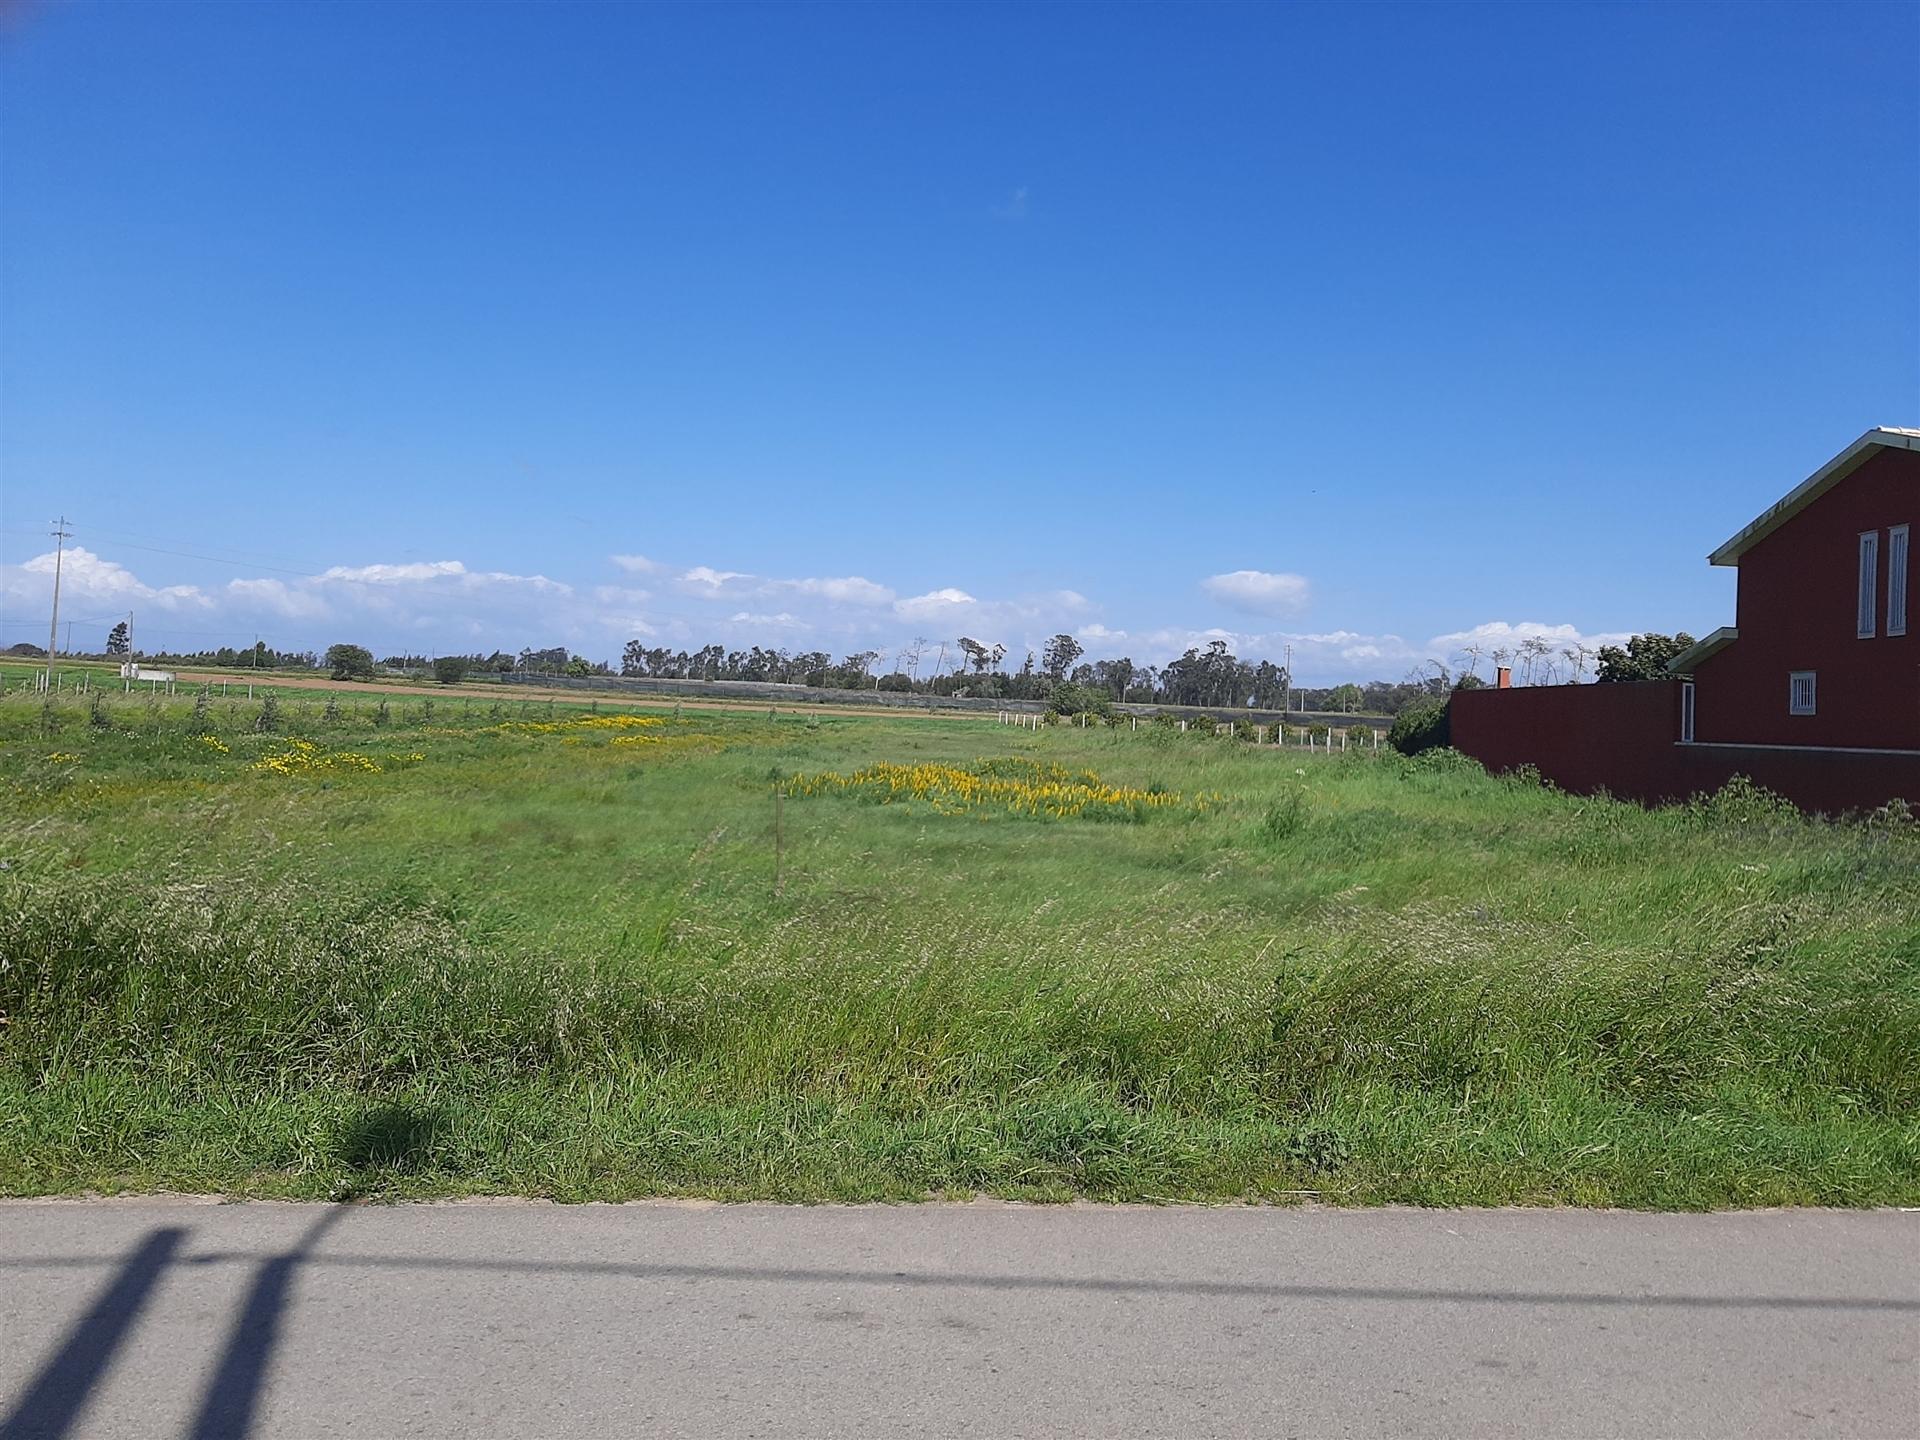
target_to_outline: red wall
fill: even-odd
[[[1451,744],[1497,773],[1530,764],[1560,788],[1579,793],[1604,791],[1653,804],[1715,791],[1738,773],[1810,810],[1831,813],[1874,808],[1896,797],[1920,806],[1920,755],[1879,755],[1842,751],[1746,749],[1733,745],[1678,745],[1680,684],[1671,680],[1626,684],[1601,684],[1460,691],[1451,698]]]
[[[1660,799],[1679,793],[1680,775],[1671,758],[1680,723],[1680,687],[1675,681],[1489,689],[1456,691],[1450,705],[1451,745],[1496,772],[1531,764],[1561,788],[1585,793],[1601,789],[1636,799]]]
[[[1920,749],[1920,567],[1909,561],[1909,627],[1905,637],[1884,634],[1889,571],[1887,527],[1908,523],[1915,543],[1920,543],[1920,452],[1882,450],[1740,558],[1736,641],[1697,668],[1696,737],[1701,741]],[[1856,638],[1859,533],[1869,529],[1881,531],[1877,636],[1866,640]],[[1817,715],[1793,716],[1788,713],[1789,671],[1811,670],[1817,673]]]

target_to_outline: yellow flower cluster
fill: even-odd
[[[202,744],[213,752],[224,755],[231,753],[230,747],[217,737],[209,734],[199,737]]]
[[[46,758],[49,762],[58,763],[70,763],[79,761],[81,757],[77,753],[56,751],[50,753]]]
[[[965,768],[935,763],[903,765],[882,762],[845,774],[829,772],[797,777],[786,783],[788,795],[855,794],[886,803],[920,799],[944,815],[992,808],[1040,818],[1141,819],[1157,811],[1206,808],[1206,799],[1187,800],[1177,794],[1107,784],[1092,770],[1071,771],[1063,767],[1003,758]]]
[[[265,757],[251,765],[254,770],[285,776],[334,771],[354,770],[378,774],[382,767],[371,757],[352,751],[327,752],[311,741],[294,739],[287,742],[287,748],[281,753]]]
[[[613,714],[609,715],[589,715],[549,721],[507,721],[487,728],[500,733],[525,734],[545,734],[615,730],[626,731],[660,726],[665,722],[659,717]]]
[[[649,753],[712,753],[722,748],[721,741],[716,736],[700,733],[684,733],[664,735],[641,734],[616,736],[611,743],[616,747],[644,749]]]

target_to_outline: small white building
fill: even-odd
[[[172,684],[176,678],[174,672],[143,667],[137,662],[125,662],[120,667],[119,672],[122,679],[145,681],[157,684]]]

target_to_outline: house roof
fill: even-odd
[[[1869,430],[1709,555],[1709,562],[1715,565],[1736,565],[1744,552],[1773,532],[1881,450],[1894,448],[1920,452],[1920,430],[1895,427],[1879,427]]]
[[[1672,659],[1667,666],[1669,672],[1676,675],[1689,675],[1702,663],[1738,638],[1737,627],[1721,627],[1693,644]]]

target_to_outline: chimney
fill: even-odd
[[[1496,673],[1496,688],[1504,690],[1512,687],[1512,668],[1508,666],[1498,666]]]

